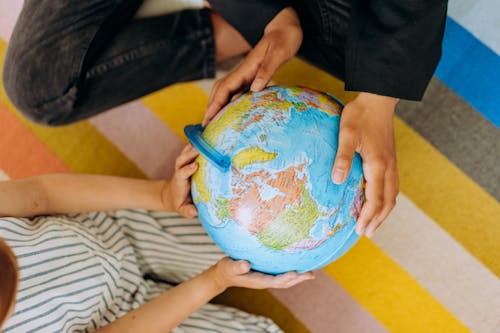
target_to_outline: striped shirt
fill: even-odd
[[[171,288],[170,284],[146,279],[145,275],[155,275],[166,281],[176,283],[189,279],[216,262],[223,254],[208,237],[197,219],[187,219],[168,213],[133,210],[129,211],[103,212],[65,216],[37,217],[32,219],[0,218],[0,235],[16,254],[20,270],[20,281],[15,310],[4,328],[4,332],[92,332],[113,321]],[[251,315],[238,310],[218,305],[207,304],[181,324],[174,332],[280,332],[279,328],[267,318]]]

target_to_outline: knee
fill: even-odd
[[[32,59],[25,57],[17,57],[14,52],[7,52],[4,66],[3,77],[3,83],[6,93],[10,100],[16,107],[20,113],[33,122],[43,125],[50,126],[64,125],[72,122],[71,115],[74,115],[74,99],[76,95],[76,87],[70,88],[64,92],[47,98],[47,93],[49,88],[50,76],[51,74],[43,70],[41,66],[38,66],[34,54]]]

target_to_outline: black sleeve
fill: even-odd
[[[260,39],[267,24],[284,8],[291,5],[291,0],[210,0],[209,2],[214,10],[230,24],[235,27],[252,46],[255,46]]]
[[[345,57],[345,80],[346,90],[361,91],[411,100],[420,100],[432,76],[441,56],[441,46],[444,30],[447,6],[447,0],[353,0],[353,4],[346,42]]]

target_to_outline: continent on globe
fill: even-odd
[[[239,152],[235,154],[232,160],[233,165],[238,169],[242,169],[247,165],[260,162],[262,163],[273,160],[277,155],[277,153],[266,152],[262,149],[258,147],[250,147]]]
[[[229,202],[229,210],[234,220],[244,228],[253,234],[257,234],[265,229],[287,208],[291,206],[301,197],[302,189],[306,181],[305,174],[298,172],[298,167],[290,166],[284,170],[275,173],[271,173],[266,170],[257,171],[249,174],[244,173],[235,168],[233,170],[233,176],[231,182],[234,196]]]

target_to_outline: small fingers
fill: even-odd
[[[273,285],[269,287],[272,288],[288,288],[307,280],[314,279],[315,275],[311,272],[303,273],[304,274],[299,274],[295,272],[290,272],[280,275],[274,277]]]
[[[179,180],[179,178],[184,180],[189,178],[197,171],[198,167],[198,163],[197,162],[193,162],[189,164],[184,166],[180,169],[177,170],[177,174],[178,178]]]
[[[196,207],[192,204],[186,204],[188,205],[181,206],[179,209],[179,213],[183,216],[187,218],[192,218],[196,217],[198,213]]]
[[[193,161],[199,154],[199,153],[192,145],[188,144],[182,151],[180,155],[177,158],[175,162],[175,169],[178,170],[189,164],[193,162]]]
[[[232,274],[239,275],[245,274],[249,272],[250,270],[250,265],[247,261],[243,260],[239,260],[237,261],[232,261],[231,264]]]

